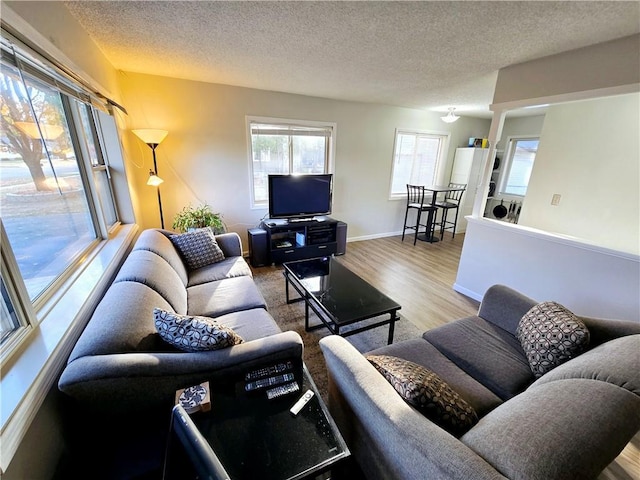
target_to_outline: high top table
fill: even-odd
[[[437,214],[437,209],[428,211],[426,230],[425,233],[417,236],[418,240],[434,243],[439,241],[440,239],[431,233],[432,231],[433,223]],[[435,209],[438,194],[464,190],[466,188],[440,185],[434,185],[425,187],[426,191],[432,192],[432,199],[431,204]]]

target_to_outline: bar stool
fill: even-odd
[[[455,238],[455,232],[461,199],[463,194],[466,189],[467,184],[463,184],[449,183],[449,187],[459,189],[450,192],[446,192],[443,202],[436,202],[435,205],[440,209],[442,209],[442,213],[440,225],[440,238],[443,239],[445,230],[452,230],[452,238]],[[448,212],[455,209],[455,216],[453,221],[448,220]]]
[[[425,194],[425,187],[423,186],[407,184],[407,200],[402,237],[402,241],[404,240],[406,228],[415,230],[414,245],[416,244],[419,228],[422,226],[427,227],[427,224],[421,224],[420,222],[422,213],[427,212],[431,215],[435,215],[437,208],[429,203],[425,204],[424,200]],[[415,225],[407,225],[408,214],[411,209],[416,210],[416,220]],[[431,232],[427,232],[425,233],[433,235],[436,223],[432,221],[431,228]]]

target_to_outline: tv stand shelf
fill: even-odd
[[[344,253],[346,240],[346,224],[328,217],[323,217],[321,221],[314,219],[307,219],[291,221],[275,220],[264,220],[259,227],[266,232],[266,249],[271,263],[279,264],[284,262],[298,260],[321,257]]]

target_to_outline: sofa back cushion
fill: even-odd
[[[423,334],[424,338],[461,369],[503,400],[507,400],[527,388],[534,380],[529,364],[520,344],[516,338],[501,328],[478,317],[469,317],[464,319],[457,320],[428,331]]]
[[[579,480],[596,477],[618,455],[640,427],[640,398],[627,390],[606,382],[587,379],[569,379],[547,383],[530,389],[498,407],[481,419],[478,424],[461,437],[461,441],[476,452],[506,477],[513,480]]]
[[[144,284],[155,290],[159,294],[169,303],[174,311],[181,314],[187,314],[187,294],[186,289],[179,275],[170,265],[167,261],[152,252],[144,250],[134,250],[130,254],[121,268],[113,283],[125,282],[136,282]]]
[[[488,289],[483,297],[479,310],[478,316],[515,336],[521,317],[530,310],[537,302],[530,298],[510,288],[503,285],[494,285]]]
[[[146,250],[154,253],[162,258],[175,270],[186,288],[188,280],[188,275],[187,270],[178,252],[167,236],[173,232],[150,229],[142,232],[132,250]]]
[[[100,302],[70,355],[69,362],[84,356],[113,354],[117,353],[177,351],[161,339],[155,328],[153,313],[155,307],[171,310],[170,304],[159,294],[149,286],[136,282],[123,281],[114,284],[109,288]]]

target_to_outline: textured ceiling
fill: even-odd
[[[370,102],[443,111],[449,106],[457,107],[456,113],[485,117],[492,99],[498,69],[514,64],[640,32],[640,2],[603,1],[522,2],[500,1],[491,2],[463,1],[374,2],[276,1],[246,2],[220,1],[76,1],[64,3],[111,62],[119,70],[337,99]]]

